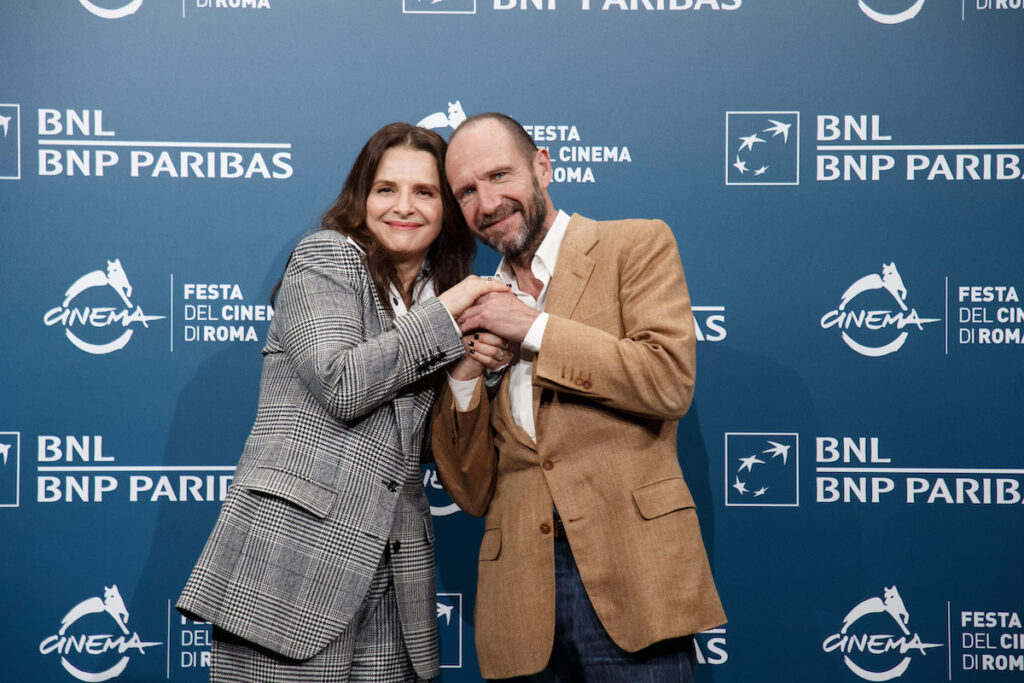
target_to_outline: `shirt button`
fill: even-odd
[[[550,460],[545,460],[542,464],[542,468],[549,471],[553,469],[554,465]]]
[[[545,522],[540,525],[540,530],[542,534],[549,534],[551,531],[551,526],[546,522]]]

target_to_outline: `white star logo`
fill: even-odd
[[[454,605],[443,605],[440,603],[436,603],[437,618],[445,617],[446,625],[450,625],[450,622]]]
[[[736,482],[731,486],[734,488],[741,494],[747,493],[747,490],[745,484],[739,480],[737,475]]]
[[[759,142],[764,143],[767,141],[759,137],[756,133],[749,136],[738,138],[744,142],[740,147],[738,151],[743,151],[744,149],[748,149],[752,150],[753,145]]]
[[[784,138],[784,143],[788,143],[788,137],[789,129],[793,125],[780,122],[775,120],[769,119],[769,121],[773,126],[764,130],[763,132],[771,132],[774,138],[775,137],[781,134]]]
[[[772,447],[761,452],[766,453],[771,453],[771,458],[782,455],[783,465],[786,464],[788,453],[791,445],[785,445],[769,440],[768,442]]]
[[[8,462],[9,451],[11,447],[11,444],[2,444],[0,447],[0,453],[2,455],[5,466]]]
[[[745,469],[752,472],[753,464],[764,464],[765,461],[758,459],[757,455],[753,455],[746,458],[740,458],[741,464],[737,472],[741,472]]]

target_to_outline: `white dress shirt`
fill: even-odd
[[[512,268],[503,257],[495,275],[511,287],[512,291],[519,300],[541,312],[528,331],[521,346],[519,359],[508,368],[511,411],[514,420],[536,443],[536,432],[532,401],[533,396],[532,371],[534,355],[540,351],[543,334],[550,315],[544,312],[551,279],[556,268],[558,254],[569,222],[569,215],[560,210],[537,250],[531,263],[531,273],[543,284],[537,299],[520,289]],[[460,381],[453,379],[449,374],[448,379],[458,410],[465,411],[468,407],[477,383],[480,379]]]

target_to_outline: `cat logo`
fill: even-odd
[[[476,0],[403,0],[403,14],[476,14]]]
[[[891,25],[905,22],[910,20],[917,16],[924,4],[925,0],[914,0],[913,4],[906,9],[902,11],[894,13],[884,13],[871,8],[865,0],[858,0],[858,5],[862,12],[874,21],[887,25]]]
[[[842,339],[852,349],[863,356],[878,357],[897,352],[905,343],[909,334],[906,328],[912,327],[922,331],[925,324],[939,322],[940,318],[921,318],[915,310],[906,306],[907,290],[894,262],[882,265],[882,274],[869,274],[857,280],[843,294],[838,308],[826,313],[820,320],[821,327],[825,329],[836,327],[841,330]],[[854,309],[850,304],[861,296],[869,299],[876,305],[871,309]],[[900,309],[896,312],[879,306],[891,305],[883,294],[880,299],[872,292],[887,292]],[[855,340],[850,328],[858,334],[871,339]],[[893,338],[891,332],[895,328],[896,334]]]
[[[432,130],[442,130],[450,127],[453,131],[466,120],[467,116],[464,112],[460,101],[457,100],[453,103],[449,102],[447,113],[443,112],[437,112],[424,118],[415,125]]]
[[[62,305],[49,310],[44,317],[44,323],[48,326],[59,324],[63,325],[66,337],[79,349],[91,354],[106,354],[124,348],[132,337],[134,330],[128,327],[137,322],[148,328],[148,322],[162,319],[166,316],[146,316],[141,307],[133,305],[131,301],[132,287],[118,259],[107,262],[107,272],[99,270],[90,272],[76,280],[66,292]],[[75,327],[102,329],[115,326],[119,323],[124,331],[114,340],[103,343],[87,341],[74,331]],[[72,307],[72,303],[81,295],[90,291],[89,302],[106,303],[110,301],[95,298],[107,292],[106,287],[112,288],[125,306],[120,310],[112,306],[94,306]],[[100,290],[100,295],[89,290]]]
[[[129,650],[145,655],[145,649],[164,644],[159,642],[143,642],[137,632],[131,632],[127,627],[129,614],[116,585],[104,588],[104,598],[92,597],[77,604],[62,618],[60,628],[57,633],[46,638],[39,644],[40,653],[44,655],[58,654],[62,665],[66,671],[79,680],[90,682],[107,681],[123,673],[129,662]],[[105,632],[110,630],[109,619],[121,633],[115,637]]]
[[[853,608],[845,617],[840,631],[827,637],[822,644],[824,652],[838,651],[843,654],[844,662],[851,671],[864,680],[875,682],[886,681],[902,676],[907,670],[911,662],[911,654],[925,655],[927,649],[944,646],[942,644],[924,643],[916,632],[912,634],[907,627],[910,617],[897,588],[893,586],[884,588],[883,598],[875,597],[864,600]],[[902,634],[897,637],[891,635],[893,622]],[[863,619],[860,627],[853,627]]]
[[[91,13],[98,17],[106,19],[119,19],[137,12],[141,6],[144,0],[132,0],[118,8],[109,9],[98,6],[90,0],[79,0],[82,6]]]

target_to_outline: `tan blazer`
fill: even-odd
[[[690,406],[694,384],[695,338],[691,307],[677,246],[664,222],[635,220],[596,222],[574,214],[561,247],[545,310],[551,315],[533,368],[537,445],[511,419],[507,375],[491,400],[480,381],[468,412],[457,412],[450,389],[444,388],[434,410],[432,447],[444,488],[468,514],[487,517],[479,557],[479,580],[475,616],[476,642],[481,672],[488,679],[534,674],[546,665],[552,649],[554,629],[553,504],[557,507],[589,597],[608,634],[623,648],[633,652],[656,642],[717,626],[725,621],[700,534],[693,499],[682,477],[676,450],[677,421]]]

